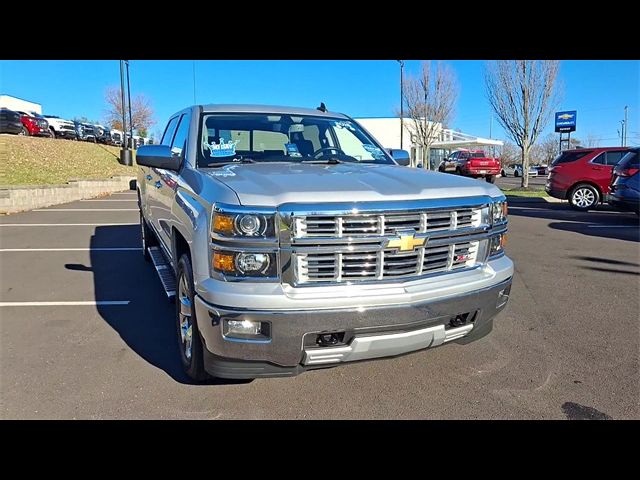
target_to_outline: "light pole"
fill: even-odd
[[[128,148],[126,128],[125,100],[124,85],[124,75],[123,60],[120,60],[121,93],[122,109],[122,119],[123,139],[122,148],[120,152],[120,163],[127,166],[132,166],[132,153]]]
[[[131,99],[130,90],[129,67],[129,61],[125,60],[126,67],[127,81],[128,102],[129,116],[129,120],[130,136],[132,148],[132,150],[135,146],[133,140],[133,133],[132,114]]]
[[[403,92],[403,76],[404,60],[397,60],[400,65],[400,102],[401,100],[400,109],[400,149],[403,149],[403,97],[404,99]]]
[[[624,125],[625,125],[623,141],[623,146],[626,147],[627,145],[627,138],[628,124],[627,119],[628,121],[628,106],[625,106],[624,109],[625,114],[624,115]]]

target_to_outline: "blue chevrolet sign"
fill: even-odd
[[[555,112],[555,132],[571,132],[576,130],[577,111],[565,111],[561,112]]]

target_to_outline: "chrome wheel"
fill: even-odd
[[[575,190],[572,197],[573,203],[577,206],[581,208],[587,208],[592,206],[596,201],[596,197],[592,189],[586,187],[582,187]]]
[[[179,310],[179,329],[181,338],[181,342],[184,355],[187,360],[191,360],[192,348],[192,307],[188,285],[183,274],[180,278],[178,290]]]

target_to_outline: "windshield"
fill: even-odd
[[[483,151],[473,151],[475,152],[470,152],[469,155],[470,158],[486,158],[485,152]]]
[[[392,159],[355,123],[349,120],[300,115],[240,113],[242,114],[205,114],[202,121],[200,147],[198,151],[198,167],[207,167],[239,161],[268,162],[357,162],[385,164],[393,164]]]

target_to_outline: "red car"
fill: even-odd
[[[22,131],[18,134],[29,136],[51,136],[48,122],[41,116],[20,111],[16,112],[21,115],[21,121],[23,126]]]
[[[449,172],[476,178],[484,177],[487,182],[494,183],[496,176],[500,174],[501,170],[499,159],[488,157],[483,150],[460,150],[454,152],[448,157],[442,161],[439,167],[439,172]]]
[[[559,199],[567,199],[572,207],[577,210],[585,211],[595,207],[599,202],[603,202],[609,192],[609,186],[613,169],[628,150],[628,148],[620,147],[605,147],[601,148],[583,148],[564,151],[552,162],[545,189],[548,194]]]

